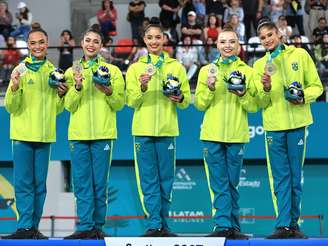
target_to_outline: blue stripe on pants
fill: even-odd
[[[74,192],[76,197],[77,207],[77,214],[80,220],[80,222],[77,227],[77,231],[86,231],[95,228],[101,229],[104,224],[107,210],[107,198],[108,180],[112,149],[112,140],[94,140],[90,141],[70,141],[70,146],[72,165],[73,180]]]
[[[42,213],[47,191],[46,188],[46,182],[48,170],[50,149],[50,143],[28,142],[14,140],[13,143],[14,178],[14,183],[16,200],[16,204],[19,216],[17,228],[38,228]]]
[[[244,152],[244,143],[224,143],[208,141],[203,141],[203,148],[205,164],[209,171],[209,180],[211,189],[214,194],[213,201],[213,206],[215,209],[214,221],[217,229],[219,230],[225,228],[234,228],[240,231],[239,214],[239,207],[238,203],[239,195],[237,188],[238,187]]]
[[[136,168],[138,168],[139,177],[136,177],[140,180],[141,190],[143,194],[143,201],[142,201],[148,215],[148,223],[147,228],[152,229],[169,228],[166,220],[170,206],[171,200],[171,196],[175,171],[175,137],[144,137],[136,136],[135,138]]]
[[[277,200],[277,213],[276,227],[280,227],[284,226],[289,227],[294,227],[298,222],[300,215],[300,210],[302,190],[301,180],[302,178],[302,168],[304,160],[306,143],[306,135],[305,137],[306,127],[296,129],[283,131],[266,131],[266,137],[267,155],[268,167],[272,173],[273,181],[273,192]]]

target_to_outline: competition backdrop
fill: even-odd
[[[180,136],[177,140],[177,156],[178,162],[174,187],[172,208],[170,212],[171,216],[202,216],[211,215],[210,199],[201,159],[201,145],[198,139],[203,113],[190,106],[187,110],[179,111],[180,129]],[[261,126],[261,114],[250,114],[250,125],[251,143],[247,145],[246,154],[246,159],[258,159],[252,163],[259,165],[245,165],[242,171],[239,189],[241,194],[240,203],[240,216],[247,216],[241,219],[243,231],[259,236],[270,234],[275,223],[272,219],[260,216],[273,215],[273,209],[269,187],[266,168],[263,161],[264,157],[263,130]],[[122,216],[129,215],[143,215],[139,200],[132,163],[133,154],[132,149],[132,138],[130,133],[132,114],[132,110],[125,108],[118,115],[118,123],[119,137],[114,146],[113,159],[121,161],[112,167],[109,182],[109,208],[108,215]],[[328,156],[326,141],[327,137],[326,122],[328,118],[328,104],[320,103],[313,105],[313,114],[316,121],[309,129],[309,133],[306,164],[305,169],[304,197],[302,207],[302,215],[328,215],[328,198],[327,194],[328,180],[327,176],[328,170],[328,165],[323,165],[310,159],[315,159],[324,163]],[[7,163],[11,161],[11,144],[9,138],[9,115],[5,112],[4,108],[0,108],[1,125],[0,132],[0,180],[0,217],[15,217],[12,190],[12,167],[7,165],[1,167],[1,163]],[[180,218],[170,220],[170,224],[175,232],[192,234],[207,233],[212,229],[212,220],[201,218]],[[141,219],[124,219],[122,220],[109,220],[105,227],[106,231],[111,234],[120,236],[129,235],[138,235],[143,233],[145,220]],[[68,113],[65,112],[58,117],[57,134],[57,143],[52,146],[52,160],[69,160],[67,137]],[[305,232],[312,236],[328,235],[324,227],[328,222],[325,218],[321,222],[316,218],[302,219],[302,226]],[[0,221],[0,233],[7,233],[15,230],[15,221]],[[253,215],[261,217],[253,219]]]

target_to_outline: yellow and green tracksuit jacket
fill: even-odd
[[[249,133],[247,112],[257,112],[257,105],[254,96],[256,93],[256,89],[253,83],[253,72],[251,68],[238,58],[236,61],[226,64],[221,63],[222,58],[217,62],[218,70],[218,74],[216,78],[215,91],[212,91],[208,88],[207,83],[208,71],[209,65],[202,67],[199,74],[198,79],[195,96],[195,107],[200,110],[205,112],[204,118],[201,128],[200,139],[202,140],[235,143],[243,143],[249,141]],[[228,78],[231,72],[236,71],[237,70],[246,76],[246,93],[244,96],[240,97],[228,91],[224,78]]]
[[[11,89],[12,83],[11,80],[6,92],[4,105],[6,109],[10,114],[10,139],[22,141],[39,142],[56,142],[56,115],[63,111],[64,105],[64,97],[60,98],[57,93],[56,89],[51,88],[48,84],[49,74],[56,68],[47,60],[39,69],[36,73],[29,69],[20,78],[20,82],[19,89],[13,93]]]
[[[164,51],[164,62],[153,76],[149,82],[147,91],[143,93],[140,87],[140,83],[139,79],[140,75],[144,73],[147,65],[148,56],[143,56],[135,63],[130,66],[126,75],[127,105],[135,110],[133,118],[132,129],[132,135],[137,136],[153,136],[157,137],[166,136],[178,136],[179,134],[176,106],[182,109],[187,108],[190,102],[190,91],[189,82],[187,78],[185,68],[176,59],[170,58]],[[163,94],[162,89],[163,83],[169,74],[171,74],[178,78],[181,85],[181,89],[184,99],[181,103],[175,103]],[[158,61],[159,57],[150,53],[151,60],[154,65]]]
[[[279,55],[272,60],[272,62],[275,66],[277,68],[275,73],[271,77],[272,88],[270,92],[264,92],[261,77],[264,73],[265,67],[269,57],[269,52],[263,57],[254,63],[254,79],[257,89],[257,97],[259,106],[264,109],[263,112],[263,125],[265,130],[270,131],[276,131],[300,128],[312,124],[313,120],[310,108],[310,103],[315,101],[317,97],[319,97],[323,91],[323,87],[316,69],[315,65],[307,51],[301,48],[297,48],[293,46],[288,46],[284,45],[284,48]],[[294,81],[301,83],[304,91],[304,104],[299,105],[295,105],[286,100],[284,96],[284,87],[288,87]]]
[[[88,62],[81,59],[83,70],[82,74],[84,79],[82,83],[82,88],[79,92],[75,88],[75,81],[74,81],[72,68],[70,68],[66,71],[65,75],[69,88],[65,101],[65,108],[71,113],[68,134],[68,140],[88,140],[111,139],[117,139],[116,116],[116,112],[122,109],[124,105],[124,80],[121,72],[118,67],[107,63],[101,58],[97,58],[95,63],[92,65],[88,65]],[[111,77],[111,85],[113,89],[112,95],[108,96],[96,88],[92,79],[93,73],[99,66],[104,66],[108,67]]]

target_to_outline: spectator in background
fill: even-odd
[[[236,14],[232,14],[230,17],[230,19],[229,24],[238,35],[239,37],[239,41],[245,41],[245,27],[243,23],[241,22]]]
[[[271,5],[270,7],[271,0],[263,0],[262,16],[263,17],[270,17],[271,15]]]
[[[304,44],[302,41],[302,39],[301,35],[298,34],[293,36],[289,39],[291,39],[291,43],[296,47],[298,48],[302,48],[306,50],[309,54],[314,62],[315,62],[315,59],[314,54],[312,50],[312,49],[309,48],[309,44]]]
[[[324,34],[323,37],[323,42],[319,44],[315,45],[314,50],[315,60],[318,71],[322,82],[326,89],[328,85],[328,34]],[[327,88],[323,93],[317,100],[318,101],[326,101],[327,96]]]
[[[293,29],[296,25],[298,29],[298,33],[301,35],[305,35],[303,22],[303,18],[304,12],[302,6],[302,0],[286,0],[285,2],[286,16],[288,24],[289,25],[290,25]]]
[[[221,21],[214,13],[210,13],[212,14],[209,14],[207,23],[205,28],[204,29],[204,40],[207,41],[209,37],[210,38],[214,41],[216,41],[221,30]]]
[[[3,35],[4,38],[7,39],[9,35],[12,30],[12,25],[13,19],[12,15],[9,11],[8,9],[8,5],[6,1],[0,1],[0,35]]]
[[[207,0],[205,1],[206,9],[206,14],[209,15],[211,13],[213,13],[222,21],[224,14],[224,10],[226,6],[226,0]]]
[[[17,6],[17,7],[19,11],[20,12],[16,13],[16,17],[19,22],[19,25],[16,30],[12,31],[10,35],[16,38],[21,35],[23,35],[23,39],[26,41],[27,41],[27,37],[30,30],[31,30],[32,18],[32,14],[27,7],[26,3],[22,2],[19,2]]]
[[[308,23],[310,31],[311,32],[313,32],[314,29],[322,17],[325,17],[326,13],[325,14],[327,7],[328,1],[326,0],[306,0],[305,6],[308,6],[309,21]]]
[[[197,18],[198,22],[202,25],[204,25],[205,20],[206,12],[205,0],[192,0],[193,5],[195,9],[196,15],[197,13]]]
[[[327,74],[328,68],[328,33],[327,33],[323,35],[323,42],[315,45],[315,49],[314,47],[315,53],[315,58],[317,66],[318,69],[320,74],[323,74],[325,71]]]
[[[285,1],[283,0],[271,0],[270,3],[271,12],[270,14],[271,20],[275,23],[279,22],[278,21],[279,16],[283,15],[283,9]]]
[[[196,39],[198,40],[202,40],[202,28],[198,23],[197,25],[196,20],[197,16],[195,11],[190,11],[188,14],[187,24],[186,24],[181,27],[181,31],[183,36],[187,35],[191,37],[192,40]]]
[[[173,57],[174,53],[174,50],[172,44],[170,40],[169,35],[168,33],[163,32],[164,38],[164,45],[163,50],[167,52],[169,56],[169,57]]]
[[[136,42],[134,43],[141,43],[145,42],[143,40],[143,31],[145,27],[149,24],[149,19],[148,17],[144,17],[142,23],[142,24],[139,28],[138,37]]]
[[[247,40],[251,37],[256,35],[255,30],[256,32],[257,23],[260,18],[261,19],[264,2],[264,0],[244,0],[242,1],[242,5],[244,12],[245,16],[244,17],[245,30],[246,30],[245,36]],[[254,30],[254,32],[252,32],[252,26]]]
[[[130,22],[132,35],[132,39],[136,42],[137,42],[140,35],[140,29],[142,26],[145,15],[145,11],[146,3],[142,0],[134,0],[129,3],[129,11],[127,16],[127,20]]]
[[[320,17],[318,23],[319,21],[319,25],[314,29],[312,34],[313,36],[313,42],[316,44],[321,43],[323,39],[323,35],[328,33],[328,30],[327,21],[325,17]]]
[[[115,7],[114,6],[113,1],[109,0],[103,0],[102,3],[102,7],[97,13],[97,17],[101,30],[102,34],[105,38],[105,42],[107,42],[109,36],[115,36],[116,34],[116,29],[117,11]]]
[[[277,24],[278,30],[281,36],[283,44],[284,43],[290,42],[289,41],[292,34],[292,28],[287,23],[286,17],[282,15],[280,16],[279,16]]]
[[[225,10],[224,14],[224,18],[223,19],[224,24],[229,22],[230,19],[233,14],[238,16],[239,22],[243,22],[244,18],[244,11],[242,7],[240,7],[240,3],[239,0],[230,0],[229,5]]]
[[[214,40],[210,37],[208,37],[206,41],[205,46],[201,47],[201,50],[199,54],[199,60],[202,66],[203,65],[207,65],[207,64],[212,62],[219,56],[219,52],[215,45],[216,41],[217,40]]]
[[[180,23],[179,11],[181,7],[180,4],[179,0],[160,0],[159,3],[160,9],[161,7],[160,16],[160,21],[163,26],[168,27],[173,30],[176,30],[176,26]]]
[[[9,83],[10,79],[11,71],[12,73],[13,68],[17,66],[20,60],[21,56],[20,52],[18,49],[14,49],[16,48],[16,40],[13,36],[9,36],[6,41],[6,48],[8,48],[4,50],[0,50],[0,58],[1,56],[0,65],[0,82],[1,82],[5,84]]]
[[[196,47],[192,46],[191,47],[192,41],[192,39],[190,35],[186,35],[183,37],[183,41],[178,44],[184,45],[182,46],[177,47],[177,51],[176,58],[186,69],[187,71],[187,75],[188,79],[192,85],[195,85],[195,83],[192,83],[197,81],[191,81],[189,80],[195,79],[194,77],[197,71],[198,67],[198,51]]]
[[[113,39],[110,37],[108,37],[107,43],[105,43],[103,47],[100,50],[100,55],[104,58],[107,63],[110,63],[114,65],[119,64],[124,64],[125,59],[117,57],[113,55],[113,51],[111,46],[113,45]],[[122,72],[123,74],[123,71]]]
[[[63,30],[61,33],[60,38],[60,42],[59,47],[60,45],[59,52],[60,52],[59,59],[59,68],[60,68],[65,71],[70,67],[72,66],[73,62],[73,49],[75,45],[75,42],[73,38],[72,34],[70,30]]]
[[[187,18],[189,12],[191,11],[195,11],[195,6],[194,8],[193,1],[191,0],[182,0],[181,4],[182,8],[181,15],[181,25],[186,25],[188,21]]]

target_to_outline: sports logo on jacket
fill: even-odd
[[[136,152],[139,152],[140,151],[141,145],[140,143],[135,143],[135,148]]]
[[[296,71],[298,71],[298,63],[297,62],[293,62],[291,65],[293,70]]]
[[[267,136],[266,138],[267,144],[270,144],[268,145],[272,144],[273,140],[272,136]]]

